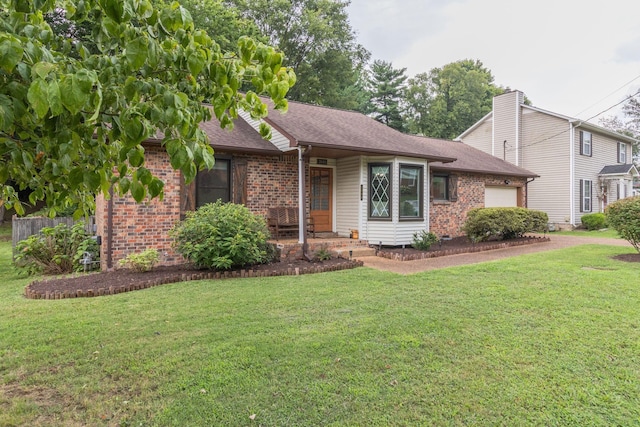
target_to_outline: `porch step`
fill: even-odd
[[[376,249],[369,247],[358,246],[356,247],[343,247],[334,249],[334,251],[338,253],[340,257],[345,258],[349,258],[351,250],[351,258],[356,258],[368,256],[376,256]]]

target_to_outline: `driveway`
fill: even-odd
[[[558,235],[550,235],[550,241],[546,242],[481,252],[454,255],[411,261],[398,261],[374,256],[360,257],[366,267],[403,274],[409,274],[448,267],[478,263],[531,253],[558,249],[587,244],[596,244],[633,247],[625,240],[621,239]]]

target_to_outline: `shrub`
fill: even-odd
[[[99,260],[99,247],[97,243],[85,229],[84,221],[76,222],[70,229],[66,224],[60,224],[54,227],[44,227],[38,235],[33,235],[17,243],[16,248],[15,265],[23,269],[29,274],[61,274],[84,270],[85,266],[81,262],[86,251],[94,261]]]
[[[317,250],[314,255],[314,258],[320,261],[327,261],[332,259],[332,255],[331,253],[326,246]]]
[[[425,251],[429,249],[432,245],[438,241],[438,237],[434,233],[423,230],[420,233],[416,232],[413,235],[413,240],[412,247],[416,249]]]
[[[620,236],[633,245],[636,250],[640,253],[640,197],[636,197],[621,199],[607,206],[605,212],[608,224],[618,232]]]
[[[159,254],[157,250],[149,248],[142,252],[138,253],[133,253],[128,255],[123,259],[119,260],[119,266],[129,268],[137,272],[146,272],[151,270],[159,260]]]
[[[586,214],[581,217],[581,221],[583,226],[588,230],[599,230],[605,228],[607,224],[606,215],[602,213],[593,213],[591,214]]]
[[[545,230],[548,222],[548,217],[546,213],[539,211],[530,210],[523,208],[475,208],[468,212],[467,219],[463,227],[463,231],[472,241],[477,242],[487,240],[493,238],[506,240],[520,237],[529,232],[540,232]]]
[[[268,250],[267,243],[268,230],[264,218],[253,214],[245,206],[217,201],[216,203],[204,205],[194,212],[188,212],[185,220],[178,223],[170,232],[178,252],[197,267],[202,268],[212,268],[222,270],[267,262],[273,257],[273,250]]]

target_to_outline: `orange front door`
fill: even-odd
[[[333,170],[329,168],[314,168],[310,168],[310,215],[314,222],[315,232],[333,232],[333,226],[332,219],[333,215],[332,197],[333,193],[332,182]]]

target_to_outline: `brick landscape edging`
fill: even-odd
[[[377,256],[397,261],[409,261],[433,258],[443,256],[486,251],[490,250],[501,249],[509,247],[520,246],[538,243],[549,242],[551,238],[547,237],[533,237],[526,240],[508,241],[503,241],[492,244],[484,244],[473,247],[468,247],[444,250],[430,251],[426,251],[419,253],[405,254],[404,257],[401,253],[393,252],[385,252],[384,250],[378,251]]]
[[[157,279],[131,285],[112,286],[105,288],[71,291],[49,291],[45,292],[32,290],[31,286],[42,282],[36,281],[25,287],[24,296],[29,299],[42,299],[53,300],[71,298],[93,297],[100,296],[111,295],[138,290],[145,289],[165,284],[196,280],[243,278],[273,277],[276,276],[292,276],[344,270],[364,266],[363,261],[355,260],[346,260],[339,264],[327,266],[322,265],[310,267],[298,268],[300,267],[290,268],[286,271],[266,270],[247,270],[216,272],[207,271],[205,272],[193,272],[168,275],[162,278]]]

